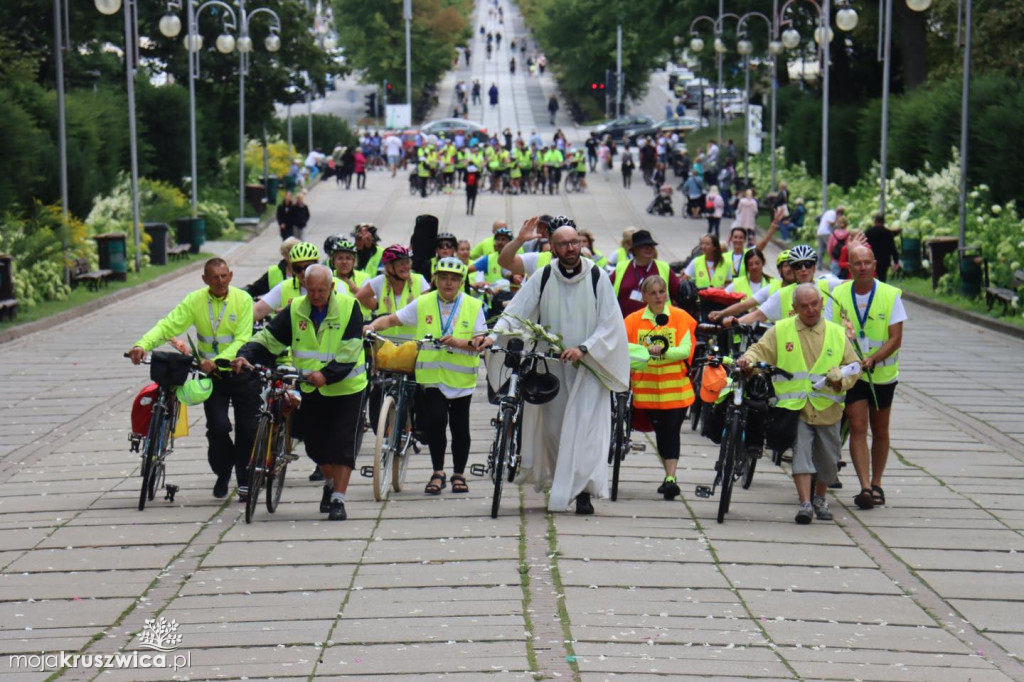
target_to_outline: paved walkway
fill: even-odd
[[[685,495],[671,504],[658,499],[659,463],[652,453],[628,458],[618,503],[598,499],[595,517],[545,513],[541,494],[507,486],[499,519],[490,520],[488,489],[482,479],[470,479],[470,495],[427,498],[420,492],[430,469],[425,455],[412,462],[409,490],[375,504],[367,478],[353,481],[347,523],[327,523],[316,508],[320,488],[306,480],[308,460],[294,464],[280,509],[245,525],[240,505],[211,498],[201,413],[191,413],[193,435],[180,441],[168,478],[182,488],[173,505],[159,500],[137,512],[138,458],[128,453],[128,411],[146,375],[120,354],[200,280],[194,272],[76,321],[0,346],[0,677],[18,680],[46,679],[56,668],[24,669],[10,654],[137,652],[146,618],[176,620],[190,668],[176,671],[133,668],[109,671],[102,679],[409,678],[426,673],[458,679],[709,679],[1023,680],[1024,498],[1018,494],[1024,439],[1018,404],[1024,393],[1013,369],[1024,343],[910,305],[887,486],[889,506],[863,513],[852,507],[853,475],[833,499],[837,522],[798,527],[792,521],[795,494],[785,471],[762,460],[751,490],[738,490],[726,524],[714,523],[717,501],[695,498],[693,486],[710,482],[716,448],[684,430],[680,476]],[[479,240],[499,216],[514,224],[541,212],[572,214],[609,250],[626,224],[649,227],[670,259],[687,253],[705,227],[700,222],[646,215],[647,189],[594,178],[590,194],[552,197],[480,197],[475,218],[464,216],[462,196],[410,197],[405,179],[372,172],[364,192],[321,185],[310,194],[312,241],[372,219],[389,242],[407,240],[416,214],[432,213],[459,236]],[[252,281],[276,257],[277,237],[269,232],[229,253],[237,283]],[[485,461],[491,409],[479,393],[474,402],[472,463]],[[97,669],[64,669],[61,679],[94,679]]]

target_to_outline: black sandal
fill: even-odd
[[[859,509],[865,510],[872,509],[876,503],[875,503],[872,490],[868,488],[863,488],[860,493],[853,498],[856,505]]]
[[[452,493],[468,493],[469,489],[464,476],[459,474],[453,474],[451,477],[451,487]]]
[[[886,504],[885,494],[883,489],[877,485],[872,485],[871,489],[874,503],[877,506],[882,506]]]
[[[447,479],[446,474],[440,474],[434,473],[430,479],[424,490],[425,494],[432,495],[439,495],[442,489],[444,489],[447,485]],[[435,480],[441,482],[438,484],[434,483]]]

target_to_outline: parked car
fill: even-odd
[[[648,127],[637,129],[628,138],[631,144],[635,144],[638,139],[648,135],[653,137],[663,133],[667,134],[676,133],[683,135],[700,127],[706,127],[708,123],[707,119],[699,119],[695,117],[683,116],[685,117],[674,117],[657,122]]]
[[[424,124],[421,128],[422,134],[428,134],[450,138],[455,135],[461,133],[468,136],[475,134],[481,138],[487,137],[487,129],[483,126],[470,120],[459,118],[444,118]]]
[[[606,134],[616,141],[630,138],[634,130],[651,126],[655,122],[650,116],[639,116],[629,115],[607,121],[596,126],[591,134],[593,137],[603,138]]]

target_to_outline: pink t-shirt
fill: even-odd
[[[365,171],[366,161],[366,157],[360,152],[356,152],[354,155],[354,169],[356,173],[361,173]]]

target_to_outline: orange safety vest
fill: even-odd
[[[694,391],[688,375],[688,363],[692,361],[695,348],[695,333],[697,322],[683,310],[668,305],[669,324],[657,328],[650,319],[644,319],[645,308],[626,316],[625,323],[629,342],[650,345],[661,337],[672,347],[678,346],[688,333],[691,338],[691,350],[687,360],[672,361],[652,358],[645,370],[630,372],[634,395],[633,401],[634,407],[646,409],[669,409],[687,407],[695,402]]]

